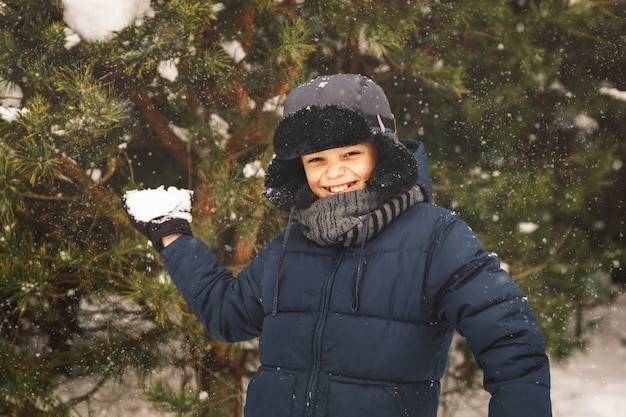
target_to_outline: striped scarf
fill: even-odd
[[[404,193],[396,196],[383,203],[378,202],[374,193],[367,190],[362,190],[344,193],[319,199],[305,209],[297,211],[298,218],[302,226],[302,230],[305,236],[322,246],[329,246],[337,244],[345,246],[355,246],[373,238],[387,225],[410,207],[424,199],[421,189],[416,185]],[[369,219],[367,227],[365,225],[365,219]]]

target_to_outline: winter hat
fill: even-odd
[[[275,131],[273,141],[275,155],[266,170],[264,194],[269,201],[281,210],[288,210],[292,207],[305,208],[316,198],[309,189],[300,156],[333,148],[356,145],[362,143],[374,143],[379,153],[379,161],[371,174],[366,186],[368,190],[375,191],[380,199],[386,199],[406,191],[416,184],[418,167],[415,159],[411,153],[398,139],[395,133],[395,120],[383,89],[364,75],[340,74],[319,77],[294,89],[288,94],[284,107],[284,114]]]

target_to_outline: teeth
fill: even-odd
[[[333,193],[338,193],[343,192],[349,188],[349,186],[347,185],[340,185],[342,186],[329,187],[329,190]]]

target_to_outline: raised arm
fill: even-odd
[[[201,240],[188,236],[181,236],[161,251],[160,255],[169,274],[192,311],[204,325],[212,336],[220,340],[230,342],[246,340],[259,336],[264,315],[261,303],[261,287],[260,283],[263,258],[255,258],[250,267],[244,270],[236,277],[227,269],[220,264],[211,250]]]
[[[212,251],[201,240],[193,238],[191,227],[192,191],[178,189],[174,187],[128,191],[123,198],[123,205],[133,226],[150,240],[154,247],[158,250],[171,277],[193,312],[215,338],[230,342],[250,339],[259,335],[263,317],[260,292],[261,269],[254,266],[262,264],[262,259],[256,259],[251,266],[236,277],[219,263]]]

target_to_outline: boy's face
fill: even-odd
[[[309,187],[316,196],[321,198],[350,191],[360,190],[364,189],[372,171],[376,165],[378,157],[378,151],[373,143],[363,143],[351,146],[330,149],[306,155],[301,157]]]

